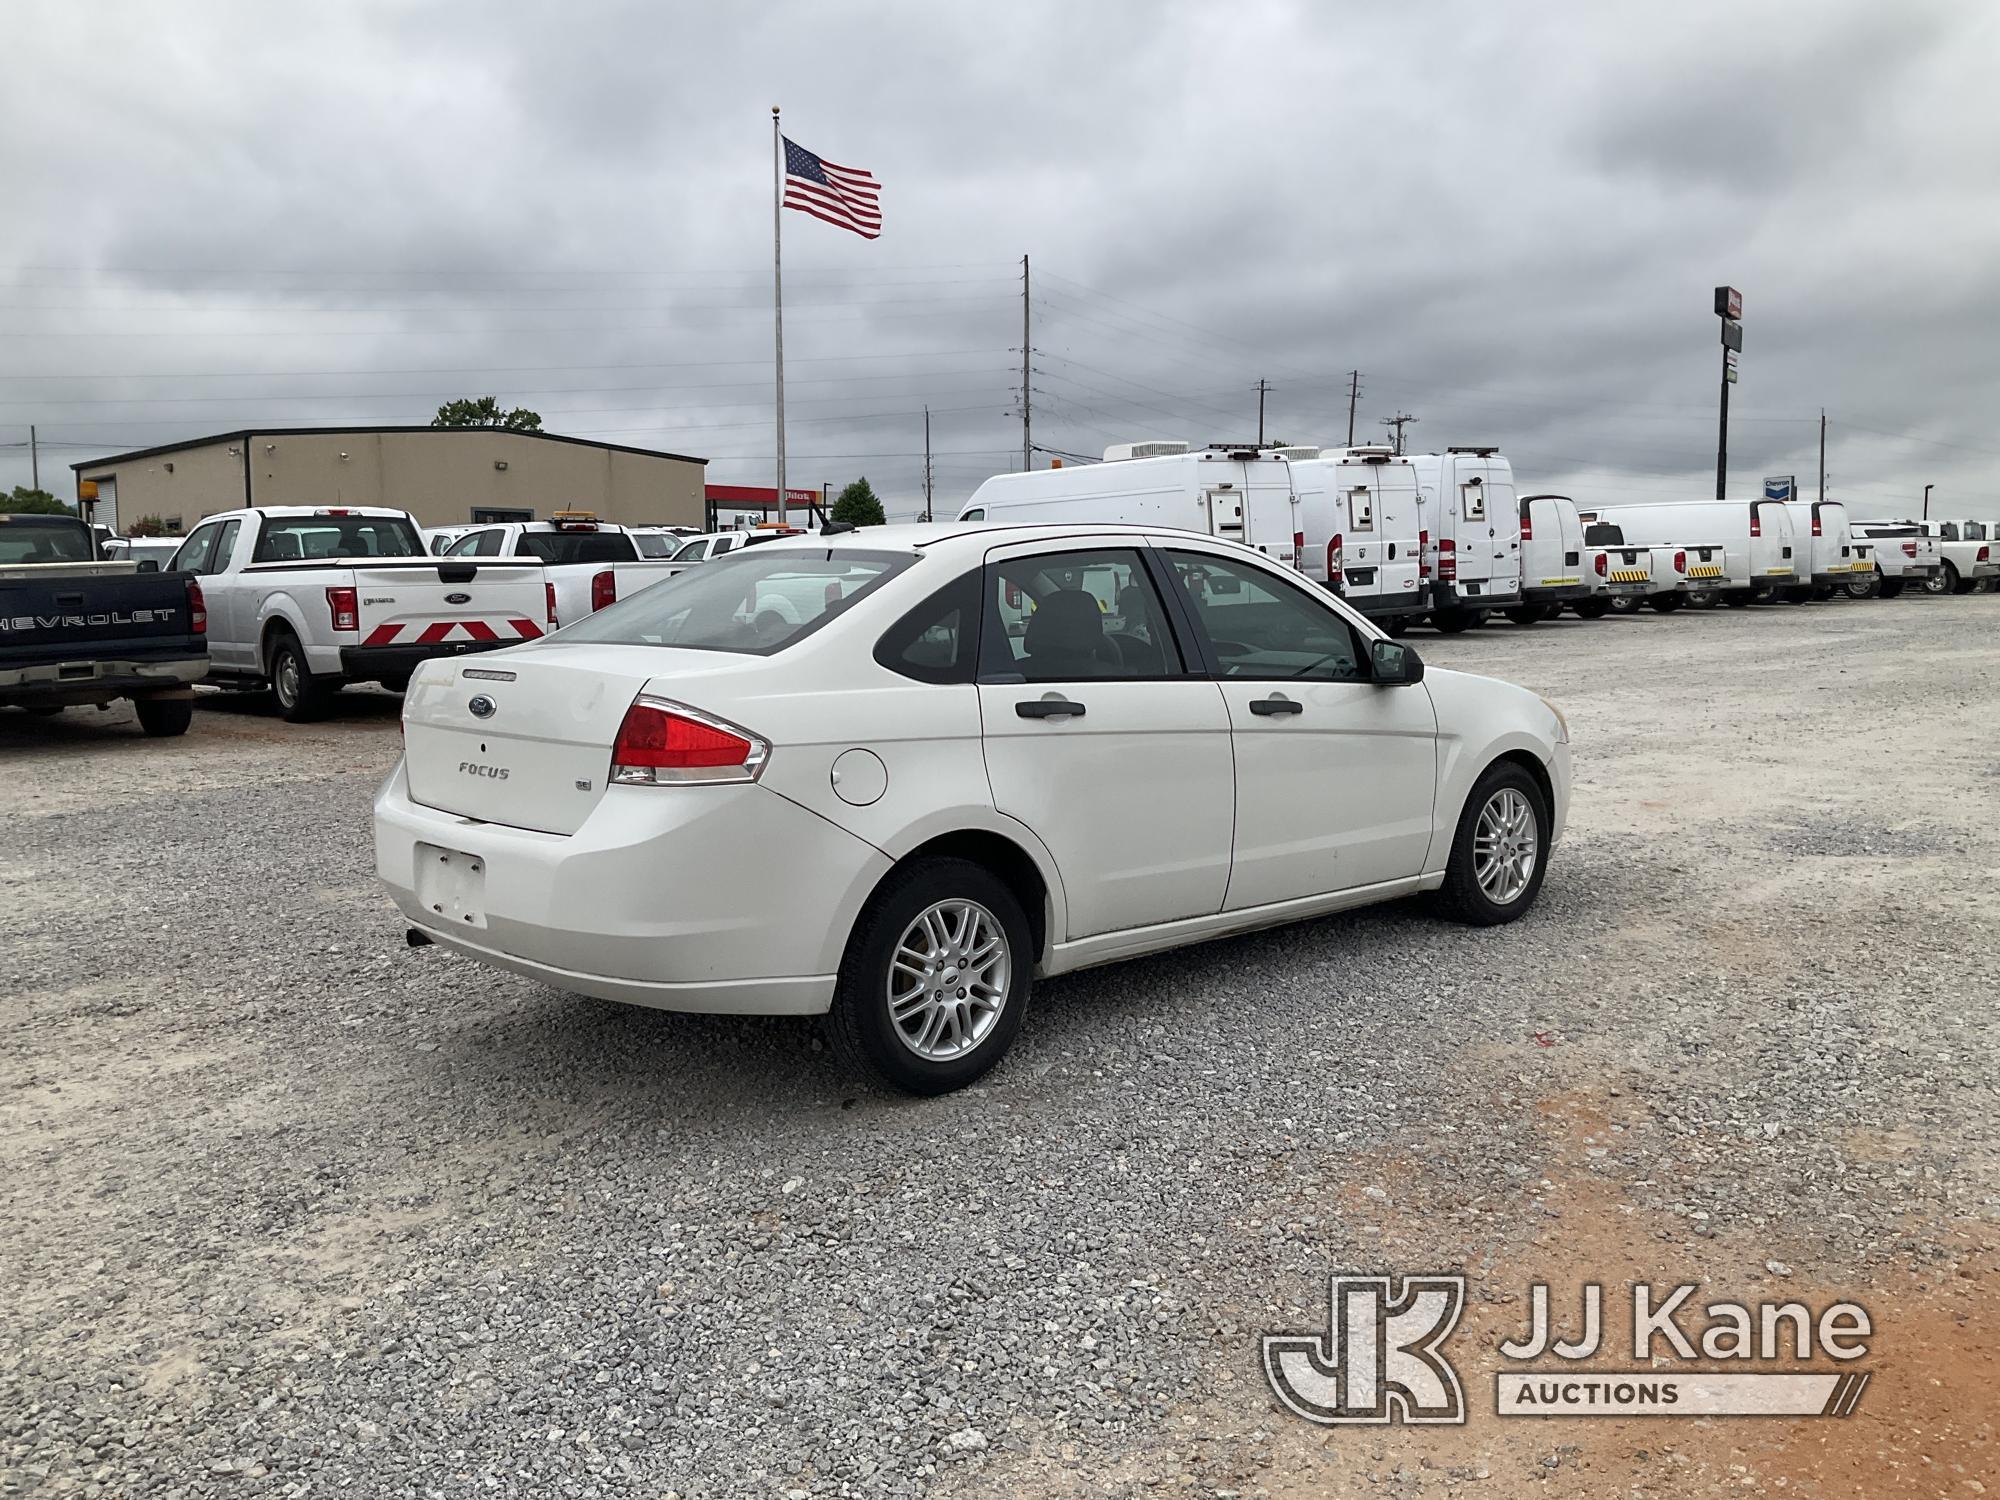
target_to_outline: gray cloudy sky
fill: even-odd
[[[1828,409],[1830,494],[1868,512],[1909,512],[1934,481],[1934,514],[2000,515],[1987,473],[2000,453],[2000,103],[2000,8],[1971,3],[1573,5],[1091,4],[336,4],[12,0],[7,84],[0,89],[0,446],[43,435],[43,481],[67,495],[74,460],[244,425],[425,421],[441,399],[484,392],[541,410],[548,429],[707,456],[717,482],[771,483],[769,106],[780,102],[793,139],[883,180],[886,232],[871,244],[795,213],[786,214],[791,481],[840,485],[863,471],[900,511],[920,493],[923,403],[931,404],[940,508],[1019,459],[1020,254],[1033,256],[1036,440],[1078,455],[1130,436],[1240,438],[1255,431],[1255,381],[1270,380],[1269,431],[1292,442],[1344,439],[1346,371],[1362,370],[1359,433],[1397,409],[1417,415],[1412,444],[1500,442],[1525,481],[1606,503],[1712,493],[1719,350],[1710,289],[1726,281],[1746,294],[1746,348],[1731,437],[1733,477],[1815,471],[1818,409]],[[25,446],[0,447],[0,485],[27,481]]]

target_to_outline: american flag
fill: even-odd
[[[870,172],[836,165],[786,139],[783,205],[809,214],[868,239],[878,238],[881,231],[880,186]]]

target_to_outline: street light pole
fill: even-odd
[[[1927,521],[1928,515],[1929,496],[1935,485],[1927,483],[1923,490],[1922,513],[1921,519]]]

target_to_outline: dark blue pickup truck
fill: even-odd
[[[151,736],[184,734],[191,721],[194,683],[207,673],[206,612],[198,580],[193,574],[158,571],[155,565],[101,560],[93,531],[76,517],[0,512],[0,705],[53,714],[69,706],[132,698],[142,729]]]

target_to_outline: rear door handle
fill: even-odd
[[[1085,705],[1062,699],[1039,699],[1016,702],[1016,714],[1023,718],[1033,718],[1083,717],[1087,711]]]
[[[1295,715],[1303,711],[1303,704],[1281,696],[1273,696],[1265,699],[1251,701],[1248,706],[1253,715],[1264,716]]]

